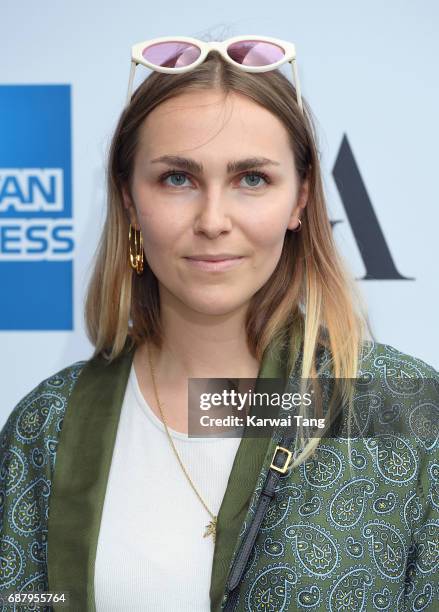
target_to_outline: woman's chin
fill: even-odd
[[[206,300],[197,300],[192,297],[190,301],[187,304],[190,308],[200,314],[212,316],[222,316],[231,314],[245,307],[249,303],[244,301],[233,301],[229,300],[225,301],[220,298],[213,300],[212,299]]]

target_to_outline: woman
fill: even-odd
[[[26,593],[33,591],[68,592],[72,610],[336,610],[438,609],[439,508],[437,438],[429,439],[429,419],[438,405],[439,374],[427,363],[373,339],[355,285],[337,253],[326,208],[313,125],[308,107],[302,104],[299,92],[279,70],[247,72],[215,51],[191,69],[173,74],[152,73],[136,91],[119,120],[111,145],[108,175],[108,211],[87,296],[86,324],[96,351],[90,360],[73,364],[44,381],[16,406],[1,434],[2,590]],[[290,432],[276,430],[269,438],[188,438],[188,378],[286,378],[292,386],[301,379],[340,379],[343,407],[359,406],[363,425],[388,414],[411,426],[408,440],[395,432],[363,437],[349,426],[347,437],[331,416],[323,439],[302,431],[293,445]],[[360,388],[354,400],[349,380],[360,376],[371,386]],[[422,419],[424,436],[415,428]]]

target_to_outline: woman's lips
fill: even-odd
[[[201,260],[189,258],[184,258],[190,265],[200,270],[207,271],[221,271],[229,269],[238,266],[244,259],[243,255],[242,257],[231,258],[220,260],[213,261],[211,260]]]

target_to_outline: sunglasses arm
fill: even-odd
[[[296,90],[297,100],[299,107],[303,115],[303,108],[301,92],[299,79],[297,66],[296,61],[294,58],[291,62],[293,70],[293,74],[294,82]]]
[[[133,84],[135,71],[136,67],[136,62],[133,60],[131,60],[131,65],[129,79],[127,94],[126,102],[126,106],[128,106],[130,102]]]

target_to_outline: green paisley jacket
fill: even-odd
[[[314,456],[281,476],[260,527],[233,601],[234,611],[276,612],[291,610],[354,612],[366,611],[439,610],[439,458],[436,426],[439,419],[439,374],[432,366],[391,346],[370,341],[364,344],[359,374],[370,382],[366,392],[355,397],[367,416],[404,419],[411,436],[384,433],[369,437],[359,436],[351,439],[351,460],[355,472],[350,472],[347,437],[323,437]],[[20,607],[6,603],[0,604],[0,610],[39,609],[94,611],[94,566],[102,510],[122,401],[134,353],[127,349],[109,365],[101,357],[74,363],[42,382],[15,406],[0,434],[0,592],[69,592],[69,606]],[[212,612],[232,608],[227,584],[231,568],[254,516],[279,438],[275,431],[272,438],[241,438],[218,517],[210,590]],[[265,352],[258,377],[283,377],[285,356],[275,344]]]

